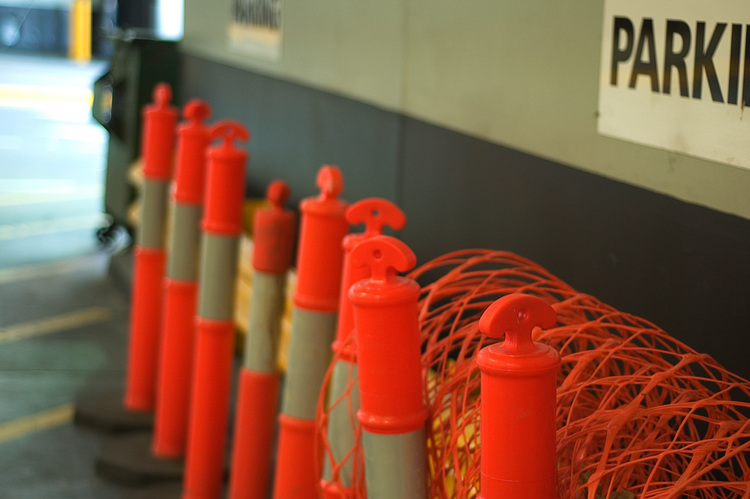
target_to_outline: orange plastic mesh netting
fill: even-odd
[[[554,346],[562,355],[557,394],[558,490],[561,498],[609,499],[686,497],[691,498],[750,498],[750,383],[726,370],[710,357],[694,351],[649,322],[617,310],[575,290],[533,262],[507,252],[487,250],[466,250],[443,255],[409,273],[423,286],[419,309],[422,340],[425,403],[430,413],[427,428],[427,452],[429,461],[428,498],[463,498],[476,496],[480,479],[479,444],[480,378],[475,359],[479,350],[494,341],[479,333],[477,323],[486,308],[503,295],[519,292],[537,296],[552,304],[558,315],[558,327],[539,332],[535,340]],[[337,471],[346,465],[352,466],[351,497],[366,497],[362,451],[357,438],[355,447],[339,462],[335,462],[326,438],[327,415],[337,404],[350,404],[346,391],[338,400],[326,402],[321,395],[317,421],[325,458],[332,464],[334,481],[341,479]],[[353,409],[349,414],[356,434],[360,432]]]

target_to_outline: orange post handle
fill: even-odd
[[[132,302],[125,398],[124,403],[126,409],[134,411],[153,411],[155,407],[156,393],[156,380],[163,294],[162,288],[166,257],[165,249],[139,246],[134,251],[134,278],[132,292]]]
[[[158,402],[155,417],[154,436],[152,448],[157,457],[173,458],[184,456],[186,448],[192,366],[195,340],[195,316],[197,307],[198,285],[196,281],[186,281],[167,277],[165,284],[164,320],[162,334],[160,354],[158,389]]]
[[[280,382],[280,374],[273,372],[264,372],[241,369],[236,420],[243,423],[236,426],[235,439],[232,458],[232,472],[230,480],[230,499],[265,499],[268,495],[269,479],[274,432],[276,420],[276,412]]]

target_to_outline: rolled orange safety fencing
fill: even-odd
[[[537,297],[552,305],[558,318],[556,327],[535,330],[534,340],[560,352],[561,367],[557,377],[556,408],[556,463],[558,496],[567,499],[696,497],[701,498],[747,497],[750,489],[750,382],[726,370],[710,357],[693,350],[644,319],[614,309],[591,296],[580,293],[533,262],[508,252],[476,249],[449,253],[419,267],[408,275],[421,283],[420,314],[425,403],[429,410],[426,447],[429,465],[428,498],[476,498],[481,487],[481,416],[480,369],[475,360],[480,350],[496,341],[482,336],[477,323],[487,308],[499,298],[516,292]],[[361,460],[361,448],[353,448],[347,455],[355,459],[352,498],[365,496],[365,464]],[[319,436],[325,450],[328,445],[323,427],[327,416],[324,404],[319,404]]]

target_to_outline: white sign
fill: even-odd
[[[281,60],[282,34],[282,5],[281,0],[232,0],[232,20],[228,28],[228,35],[231,47],[250,56],[275,62]]]
[[[750,0],[605,0],[601,62],[598,129],[601,134],[750,169]]]

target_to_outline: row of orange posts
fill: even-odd
[[[359,371],[353,411],[361,425],[368,498],[426,498],[427,463],[418,315],[419,284],[399,274],[414,268],[417,258],[406,244],[382,233],[384,225],[400,230],[407,218],[394,203],[374,197],[350,205],[339,198],[344,181],[340,169],[327,164],[318,171],[319,195],[302,200],[298,234],[294,214],[283,206],[290,197],[289,187],[279,179],[270,184],[267,193],[271,206],[257,211],[254,227],[253,290],[243,362],[239,370],[228,489],[229,498],[339,498],[354,497],[343,476],[334,484],[331,468],[323,467],[314,424],[319,396],[334,351],[344,372]],[[224,495],[234,360],[234,284],[248,153],[234,143],[249,140],[249,133],[240,123],[226,119],[208,127],[209,106],[197,99],[186,104],[183,113],[187,121],[177,126],[177,110],[170,105],[170,88],[162,83],[154,91],[155,102],[144,110],[143,156],[145,181],[141,224],[135,251],[133,297],[124,407],[129,411],[155,411],[154,431],[149,452],[158,459],[185,460],[179,496],[183,499],[218,499]],[[478,360],[483,379],[482,474],[481,498],[555,498],[555,373],[560,360],[556,352],[531,341],[532,328],[555,326],[555,312],[539,299],[514,294],[490,306],[479,325],[488,336],[507,339],[483,350]],[[287,373],[281,376],[275,362],[288,271],[297,239],[298,248]],[[355,437],[347,424],[336,424],[334,415],[328,428],[329,442],[339,440],[342,453]],[[164,244],[164,217],[171,212],[171,243]],[[363,234],[349,234],[349,225],[366,224]],[[524,399],[523,414],[517,414],[518,399]],[[172,176],[171,161],[176,148],[176,170]],[[335,383],[328,397],[339,397]],[[529,462],[535,463],[533,475],[528,474]]]

